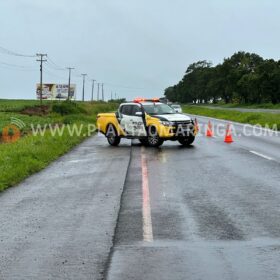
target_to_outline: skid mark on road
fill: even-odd
[[[150,196],[149,186],[148,173],[147,162],[145,153],[145,149],[143,146],[141,149],[141,156],[142,176],[142,206],[143,226],[143,240],[147,242],[152,242],[153,240],[153,232],[151,215]]]

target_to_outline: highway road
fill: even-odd
[[[233,127],[238,135],[230,145],[223,142],[223,134],[211,138],[205,137],[203,126],[210,118],[198,117],[202,132],[191,147],[183,148],[176,142],[167,142],[159,149],[142,147],[137,141],[123,140],[118,148],[109,147],[104,137],[94,136],[41,172],[31,177],[17,187],[8,190],[0,195],[0,279],[167,279],[203,279],[208,280],[247,279],[280,279],[280,135],[244,137],[244,132],[251,133],[254,129],[236,123]],[[224,127],[225,122],[211,119],[213,125]],[[264,133],[262,129],[255,130]]]

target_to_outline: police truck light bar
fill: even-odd
[[[160,101],[159,98],[153,98],[149,99],[145,98],[135,98],[134,101],[135,103],[148,102],[159,102]]]

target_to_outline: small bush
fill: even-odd
[[[69,101],[65,101],[63,102],[54,104],[52,107],[52,111],[61,115],[78,114],[83,113],[81,114],[86,114],[86,110],[83,108],[78,104],[74,102]]]

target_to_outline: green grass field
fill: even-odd
[[[277,128],[277,130],[280,130],[280,114],[262,113],[241,112],[229,110],[220,110],[222,109],[217,110],[208,108],[204,108],[200,106],[190,105],[184,105],[182,110],[186,113],[205,116],[221,119],[229,120],[254,125],[260,125],[264,127]]]
[[[43,115],[29,114],[22,114],[21,111],[27,108],[32,108],[39,105],[39,101],[15,100],[0,100],[0,136],[4,127],[15,121],[20,124],[21,138],[14,143],[6,143],[0,142],[0,191],[15,185],[20,182],[25,178],[47,166],[51,162],[68,151],[89,136],[87,125],[96,123],[96,115],[100,112],[106,112],[115,111],[118,106],[116,103],[92,103],[88,102],[82,103],[71,103],[70,105],[60,102],[43,102],[49,106],[49,113]],[[66,124],[70,129],[74,126],[81,127],[82,129],[80,134],[70,135],[69,130],[65,129],[61,135],[52,135],[49,128],[43,136],[39,135],[35,136],[32,132],[32,125],[35,127],[40,124],[42,126],[47,125],[51,127],[62,127]]]
[[[257,109],[280,109],[280,104],[265,103],[263,104],[247,104],[231,103],[227,104],[223,103],[220,103],[216,104],[204,104],[206,105],[200,104],[200,106],[205,106],[209,105],[214,106],[226,108],[240,108]]]
[[[23,110],[24,108],[29,106],[40,105],[40,101],[38,100],[14,100],[4,99],[0,99],[0,112],[14,112]],[[49,103],[51,103],[51,101],[44,101],[44,104]]]

